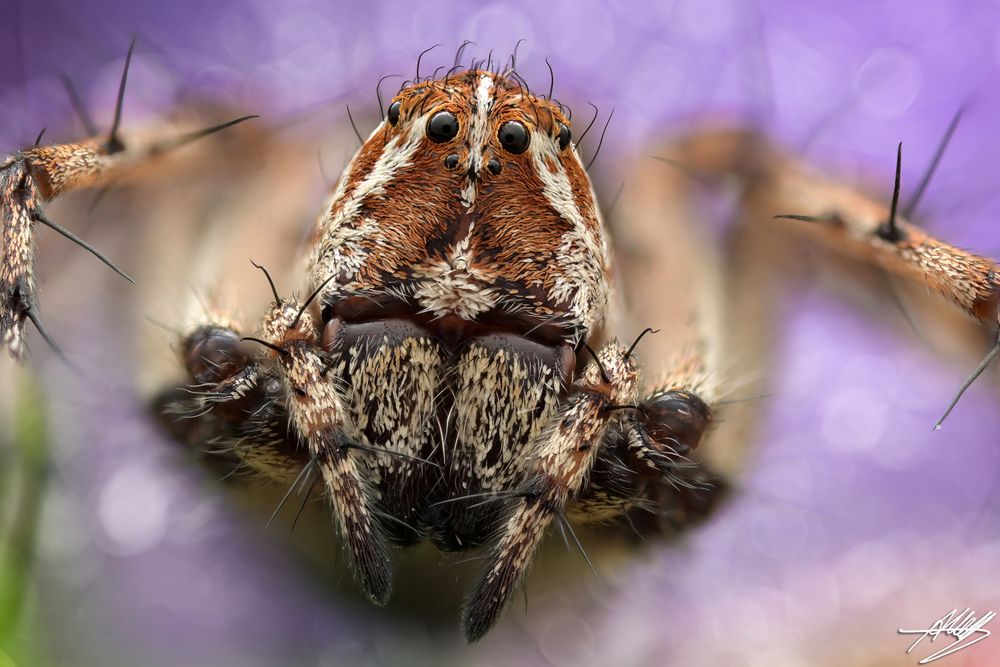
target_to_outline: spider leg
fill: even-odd
[[[725,397],[764,394],[762,367],[766,369],[774,321],[774,299],[767,299],[774,268],[760,260],[759,245],[770,239],[752,235],[720,246],[710,225],[694,223],[706,219],[693,190],[702,180],[672,166],[651,168],[644,162],[630,171],[625,180],[624,193],[609,226],[615,247],[617,288],[623,295],[621,312],[610,328],[618,336],[650,326],[659,331],[643,337],[635,352],[643,361],[643,386],[638,410],[626,412],[620,428],[610,429],[592,471],[589,485],[568,508],[568,517],[581,524],[626,520],[640,534],[682,530],[708,517],[725,497],[746,464],[755,425],[761,412],[756,404],[725,405],[725,421],[716,419]]]
[[[726,477],[714,471],[710,464],[695,458],[693,454],[713,425],[716,406],[715,393],[705,370],[703,356],[695,352],[678,354],[667,372],[662,374],[635,409],[626,413],[621,422],[610,429],[602,442],[587,484],[567,508],[568,517],[579,523],[609,522],[625,517],[640,534],[667,529],[678,532],[707,517],[724,496],[729,487]]]
[[[281,484],[295,484],[307,465],[318,468],[337,525],[361,586],[374,602],[385,605],[391,592],[392,576],[388,547],[377,516],[372,489],[366,477],[367,468],[355,453],[361,449],[344,435],[346,413],[335,376],[326,372],[330,360],[320,345],[310,317],[295,299],[289,299],[272,306],[260,328],[260,338],[243,337],[234,324],[207,323],[193,327],[181,338],[181,355],[192,383],[185,397],[173,404],[171,412],[181,413],[180,425],[189,420],[187,441],[216,443],[210,453],[233,456],[247,468]],[[253,353],[252,343],[261,344],[268,353],[264,358]]]
[[[638,387],[638,373],[634,359],[627,354],[627,349],[614,342],[604,346],[576,384],[576,393],[570,394],[549,426],[539,437],[532,448],[536,464],[506,522],[500,530],[499,540],[488,556],[485,570],[465,604],[463,622],[466,639],[474,643],[484,636],[501,615],[529,569],[543,537],[552,521],[563,514],[569,500],[583,489],[607,431],[620,417],[619,407],[636,402]]]
[[[344,398],[334,375],[327,372],[330,362],[311,317],[306,311],[311,297],[302,305],[295,298],[280,301],[266,314],[260,329],[260,338],[249,339],[263,344],[269,357],[277,366],[287,401],[291,422],[312,458],[316,461],[327,492],[334,518],[352,562],[360,585],[374,603],[385,605],[392,590],[392,569],[386,537],[377,517],[375,494],[356,446],[346,437],[347,415]]]
[[[751,131],[704,129],[675,143],[667,155],[704,179],[738,181],[743,218],[761,234],[802,238],[827,248],[835,254],[863,262],[899,280],[901,284],[920,286],[954,305],[974,321],[985,325],[995,350],[995,338],[991,333],[1000,321],[1000,267],[993,259],[971,253],[932,236],[906,218],[923,192],[934,163],[909,206],[899,206],[902,145],[897,146],[896,170],[892,197],[880,200],[827,176]],[[985,362],[996,356],[995,352],[988,353]]]
[[[797,234],[826,245],[836,252],[875,265],[904,280],[920,284],[957,306],[977,322],[997,322],[1000,299],[1000,271],[994,260],[965,251],[934,237],[911,222],[897,207],[900,183],[897,177],[891,201],[882,201],[825,175],[806,163],[786,153],[756,133],[736,130],[706,129],[685,137],[668,147],[666,159],[681,164],[692,174],[711,181],[736,178],[741,186],[740,204],[750,221],[774,220],[784,234]],[[897,156],[897,175],[901,150]]]
[[[44,337],[49,338],[40,325],[34,265],[34,226],[38,223],[48,227],[85,249],[128,281],[135,281],[98,250],[45,215],[44,206],[58,196],[75,190],[104,186],[124,178],[134,178],[143,166],[158,156],[254,117],[246,116],[170,138],[135,135],[124,139],[119,131],[121,104],[131,53],[130,48],[116,110],[114,126],[110,134],[78,142],[26,148],[0,160],[0,299],[0,342],[17,361],[25,356],[24,328],[26,320],[31,319]]]

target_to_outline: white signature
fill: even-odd
[[[970,646],[990,636],[991,632],[983,627],[996,616],[996,612],[992,611],[986,613],[981,617],[977,619],[974,610],[967,608],[963,611],[954,609],[935,621],[929,629],[906,630],[902,629],[897,630],[899,634],[920,634],[907,651],[907,655],[925,638],[929,637],[932,643],[942,634],[951,636],[956,641],[919,661],[921,665],[929,663]],[[977,634],[971,641],[965,641]]]

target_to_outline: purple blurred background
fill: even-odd
[[[926,645],[905,656],[910,641],[895,630],[929,623],[951,609],[1000,607],[999,422],[995,376],[973,387],[941,433],[930,428],[969,369],[943,360],[902,329],[845,303],[818,286],[805,286],[787,307],[773,397],[759,404],[766,415],[751,468],[735,501],[678,547],[655,545],[578,584],[532,597],[527,615],[516,603],[502,626],[475,648],[460,645],[457,623],[447,628],[342,602],[320,590],[269,537],[237,520],[224,499],[205,487],[201,473],[170,464],[170,445],[152,424],[130,384],[135,360],[121,359],[101,341],[99,321],[82,326],[75,346],[108,369],[120,390],[89,397],[72,381],[48,386],[56,430],[57,476],[46,509],[36,591],[52,664],[397,664],[684,665],[913,664],[931,651]],[[80,132],[57,76],[68,73],[99,120],[107,123],[130,34],[140,35],[126,106],[129,119],[152,115],[185,99],[209,98],[278,120],[314,102],[335,98],[359,108],[374,106],[374,84],[384,73],[411,73],[418,53],[438,42],[444,46],[426,56],[427,71],[447,63],[463,39],[477,42],[470,54],[507,56],[520,38],[519,68],[536,87],[548,80],[544,57],[556,70],[556,96],[587,117],[586,100],[616,112],[594,177],[614,189],[612,167],[693,114],[721,110],[750,117],[791,147],[810,142],[809,157],[844,175],[875,174],[882,192],[889,186],[896,141],[904,141],[903,193],[917,181],[957,107],[969,108],[920,210],[931,231],[976,252],[1000,257],[1000,175],[990,167],[1000,148],[994,120],[1000,112],[1000,5],[994,2],[877,0],[828,2],[697,0],[601,3],[591,0],[532,2],[218,2],[87,2],[18,2],[3,12],[0,152],[29,143],[43,125],[58,139]],[[1000,657],[1000,641],[992,638],[939,664],[986,665]]]

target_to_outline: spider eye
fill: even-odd
[[[431,140],[437,143],[441,143],[449,140],[455,137],[458,132],[458,120],[454,114],[448,111],[440,111],[432,116],[427,125],[427,134]]]
[[[397,101],[392,103],[389,107],[387,111],[387,118],[389,122],[392,126],[396,126],[399,120],[400,114],[401,102]]]
[[[566,125],[560,122],[559,124],[559,131],[558,140],[560,149],[563,150],[567,148],[572,138],[572,134],[570,128]]]
[[[519,121],[506,121],[500,128],[498,134],[498,138],[504,149],[513,154],[519,154],[524,152],[528,147],[530,143],[530,134],[524,124]]]

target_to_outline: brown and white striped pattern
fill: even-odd
[[[468,321],[516,316],[531,326],[550,322],[559,328],[559,338],[576,343],[603,322],[608,301],[609,261],[607,245],[589,179],[573,147],[558,148],[559,123],[569,123],[555,103],[530,95],[513,79],[492,72],[473,70],[448,79],[418,84],[402,91],[393,101],[401,103],[400,120],[395,128],[385,120],[367,140],[343,174],[317,227],[311,267],[313,285],[335,276],[322,295],[323,303],[336,309],[339,302],[359,294],[440,317],[455,316]],[[505,151],[498,140],[498,130],[508,119],[523,122],[532,134],[529,149],[520,155]],[[438,111],[450,111],[458,118],[459,128],[456,138],[438,145],[427,136],[426,123]],[[485,165],[493,158],[501,164],[500,174],[493,174]],[[458,155],[458,165],[449,169],[443,162],[450,155]]]

